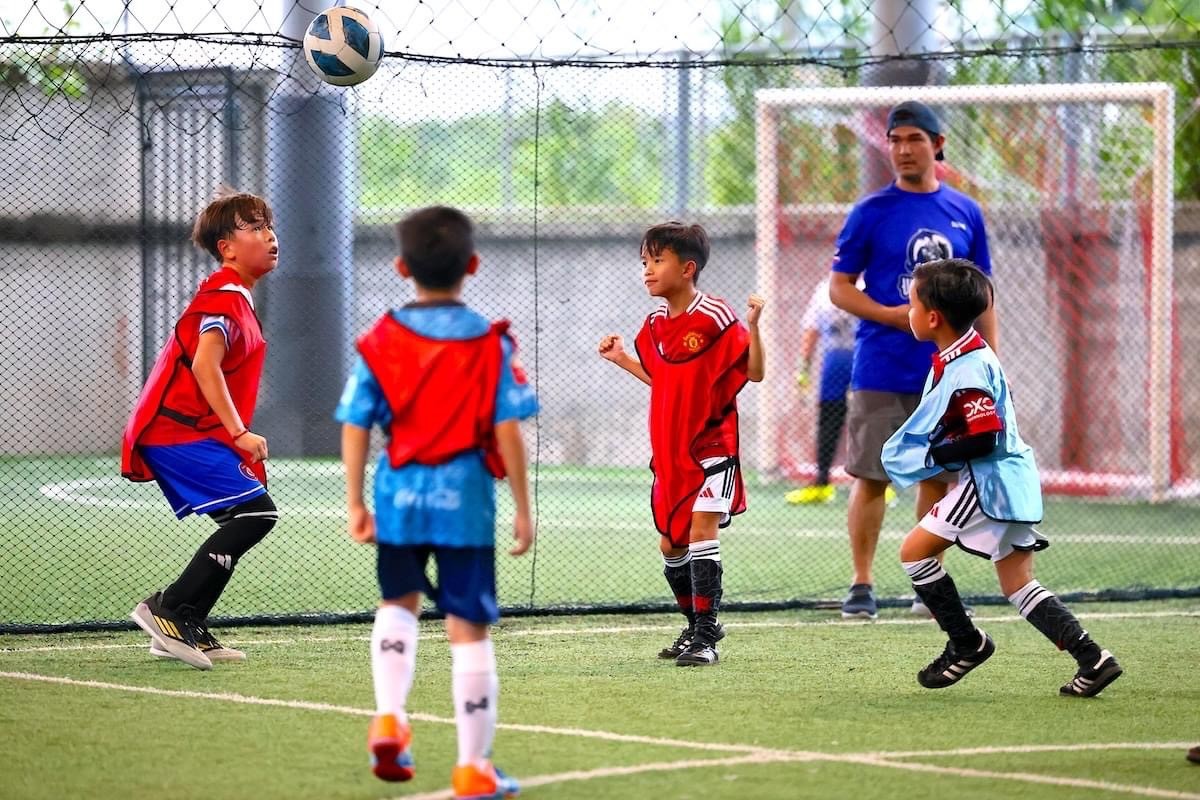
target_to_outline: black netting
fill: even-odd
[[[511,610],[664,608],[667,600],[650,512],[645,388],[595,354],[602,334],[633,336],[652,303],[641,286],[638,242],[646,226],[672,217],[702,222],[714,243],[701,288],[743,309],[750,291],[767,293],[768,380],[741,395],[750,511],[723,537],[727,606],[814,602],[840,597],[849,579],[844,473],[834,470],[838,493],[830,504],[790,505],[784,495],[813,478],[816,396],[796,388],[804,311],[852,202],[880,182],[880,100],[800,102],[778,108],[772,217],[765,227],[756,178],[759,89],[1160,83],[1173,89],[1171,226],[1154,227],[1155,112],[1149,101],[1080,100],[1069,92],[1036,101],[938,104],[948,135],[946,180],[980,199],[988,222],[1000,298],[1002,356],[1014,383],[1023,429],[1046,472],[1048,553],[1039,558],[1042,581],[1060,592],[1129,597],[1198,590],[1196,350],[1200,333],[1200,120],[1197,114],[1200,12],[1193,3],[934,3],[769,3],[524,4],[455,2],[362,6],[383,32],[387,53],[376,75],[351,90],[320,84],[309,70],[297,41],[317,9],[296,3],[39,2],[4,5],[0,43],[0,159],[7,189],[0,213],[0,544],[0,628],[118,622],[141,597],[172,578],[213,526],[207,519],[175,522],[155,485],[122,481],[116,455],[122,429],[153,358],[212,260],[187,243],[194,216],[222,183],[267,196],[278,216],[281,267],[255,290],[270,348],[255,427],[271,441],[271,492],[285,516],[245,561],[216,614],[231,619],[322,618],[363,612],[375,599],[372,552],[347,541],[335,407],[358,334],[386,309],[412,299],[412,288],[395,274],[393,224],[411,209],[440,202],[464,208],[476,220],[482,265],[464,297],[487,316],[510,318],[544,411],[527,429],[539,541],[533,556],[498,559],[502,603]],[[910,493],[889,513],[876,563],[878,591],[892,600],[911,593],[895,558],[896,541],[913,521]],[[995,595],[988,565],[951,555],[964,595]],[[1164,229],[1173,272],[1166,300],[1149,278]],[[498,539],[507,540],[511,503],[499,487]]]

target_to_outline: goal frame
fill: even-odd
[[[772,286],[778,265],[778,221],[781,209],[778,197],[778,122],[781,111],[826,106],[884,109],[909,99],[940,106],[959,106],[973,104],[1072,104],[1101,102],[1146,105],[1151,109],[1152,141],[1150,210],[1152,237],[1149,284],[1150,327],[1147,345],[1149,381],[1148,435],[1149,461],[1149,499],[1155,503],[1170,499],[1172,493],[1171,454],[1173,430],[1171,424],[1171,390],[1175,367],[1172,350],[1173,277],[1174,87],[1165,82],[1107,83],[797,88],[760,89],[756,93],[756,218],[755,243],[756,279],[760,287]],[[757,406],[757,459],[760,469],[779,463],[779,447],[771,431],[771,394],[759,391]],[[763,334],[767,352],[779,352],[783,342],[784,323],[766,315]]]

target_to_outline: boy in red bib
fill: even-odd
[[[207,628],[206,619],[225,588],[239,559],[270,531],[279,515],[266,489],[267,439],[250,431],[266,349],[250,289],[277,265],[279,250],[269,206],[257,195],[228,193],[218,197],[199,215],[193,230],[193,243],[210,253],[222,266],[200,284],[197,294],[181,316],[152,369],[125,430],[122,445],[122,475],[133,481],[156,480],[178,519],[192,513],[209,515],[220,528],[202,545],[176,581],[137,605],[130,616],[152,638],[151,655],[178,659],[200,669],[209,669],[214,661],[238,661],[246,658],[242,652],[220,645]]]
[[[527,553],[533,541],[526,462],[520,422],[538,412],[537,398],[522,369],[507,322],[491,322],[461,302],[463,283],[479,266],[471,220],[457,208],[431,207],[414,212],[397,225],[401,253],[395,264],[400,274],[415,284],[416,301],[387,312],[357,343],[359,353],[334,416],[343,424],[342,453],[346,468],[349,530],[355,541],[375,544],[381,600],[372,632],[371,657],[377,712],[367,732],[373,774],[386,781],[408,781],[415,775],[407,703],[415,673],[421,596],[427,593],[445,617],[450,644],[458,758],[451,776],[454,797],[469,800],[509,798],[519,793],[519,784],[490,761],[498,714],[499,682],[489,626],[498,620],[495,567],[495,481],[507,476],[515,507],[512,555]],[[374,471],[374,514],[367,510],[364,483],[370,432],[382,427],[388,441]],[[437,565],[436,586],[425,575],[430,559]]]
[[[677,640],[658,654],[683,666],[708,666],[718,661],[717,643],[725,636],[717,617],[722,594],[722,568],[717,531],[747,507],[739,464],[737,395],[748,380],[758,382],[764,378],[765,360],[758,325],[764,301],[759,295],[750,295],[746,328],[725,301],[698,291],[695,284],[709,257],[709,241],[702,226],[670,222],[647,229],[641,244],[643,281],[651,295],[666,301],[647,317],[636,339],[637,359],[626,353],[620,335],[606,335],[599,344],[599,354],[651,386],[649,423],[653,471],[652,509],[664,562],[664,574],[687,623]]]

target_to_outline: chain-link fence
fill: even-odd
[[[501,603],[510,610],[662,608],[668,600],[650,514],[646,388],[595,355],[604,333],[634,334],[654,304],[641,286],[638,244],[646,226],[674,217],[704,224],[714,244],[701,288],[743,309],[750,291],[766,293],[768,380],[742,392],[742,460],[748,472],[749,511],[723,536],[727,603],[747,606],[835,600],[850,578],[844,472],[834,469],[835,495],[795,506],[784,495],[813,479],[817,396],[796,386],[805,305],[831,261],[834,240],[854,200],[890,181],[878,112],[894,85],[1157,84],[1171,91],[1173,124],[1147,103],[1063,95],[1022,102],[937,103],[947,134],[945,181],[980,200],[990,229],[1002,347],[1024,433],[1045,468],[1046,533],[1055,545],[1038,559],[1042,581],[1060,592],[1126,597],[1200,592],[1196,349],[1200,334],[1200,74],[1197,3],[1037,3],[1033,4],[839,3],[594,4],[549,14],[549,5],[439,3],[363,6],[383,31],[388,53],[377,75],[349,91],[318,83],[296,44],[318,7],[87,1],[5,5],[0,52],[0,158],[7,184],[0,219],[0,543],[0,630],[120,621],[135,601],[170,579],[213,525],[205,518],[176,523],[154,485],[123,482],[116,457],[122,429],[153,358],[211,262],[186,242],[195,215],[220,183],[265,195],[277,213],[281,266],[255,290],[270,349],[255,427],[271,441],[271,491],[284,515],[268,539],[246,558],[216,615],[231,618],[325,618],[364,612],[375,600],[372,553],[347,541],[335,408],[357,335],[386,310],[412,299],[412,288],[395,274],[392,225],[410,209],[439,202],[462,207],[476,219],[482,266],[464,298],[487,316],[510,318],[544,411],[527,426],[539,542],[532,557],[499,560]],[[880,87],[873,100],[780,107],[769,195],[762,194],[762,91],[856,87]],[[895,602],[911,590],[895,559],[896,540],[912,525],[914,496],[902,493],[888,513],[876,566],[878,591]],[[951,555],[963,592],[982,599],[997,594],[986,562]],[[1166,141],[1169,189],[1153,204],[1157,140]],[[509,514],[502,486],[498,538],[505,538]]]

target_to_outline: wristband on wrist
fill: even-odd
[[[238,433],[232,436],[232,441],[235,442],[242,436],[250,432],[248,428],[242,428]]]

